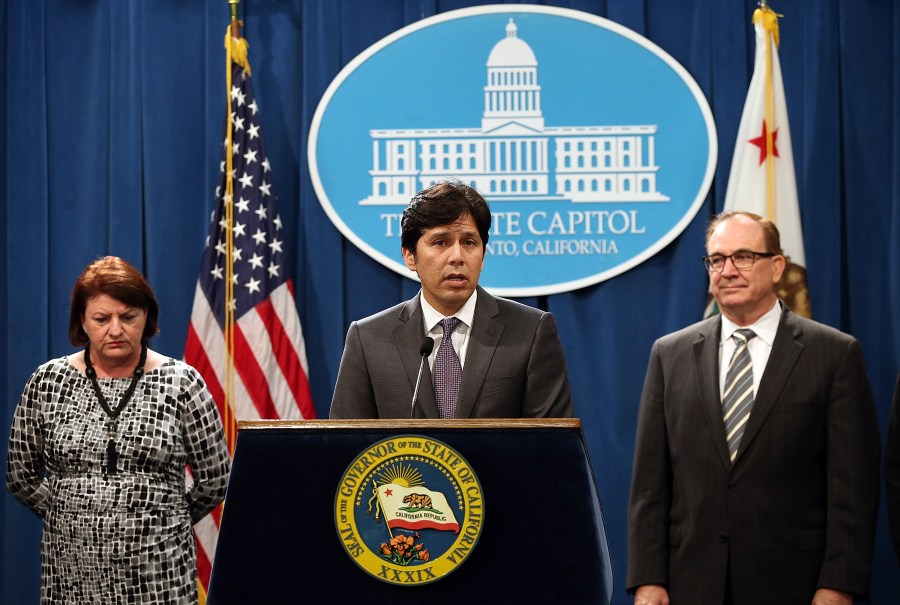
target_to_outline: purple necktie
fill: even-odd
[[[443,329],[443,334],[441,342],[436,354],[434,368],[434,379],[435,397],[440,418],[453,418],[455,414],[458,394],[461,380],[461,364],[451,340],[453,333],[460,321],[457,317],[451,317],[439,322]]]

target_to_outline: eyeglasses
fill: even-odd
[[[759,252],[740,250],[731,255],[725,255],[717,254],[706,256],[702,258],[705,267],[708,272],[723,272],[727,259],[731,259],[735,268],[739,270],[747,270],[751,268],[755,262],[757,258],[769,258],[777,255],[775,253]]]

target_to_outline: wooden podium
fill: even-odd
[[[612,572],[600,502],[579,419],[477,419],[467,420],[241,421],[208,595],[209,605],[264,603],[429,603],[528,604],[532,603],[609,604],[612,591]],[[353,479],[371,470],[367,456],[359,457],[381,441],[389,444],[423,439],[450,446],[471,468],[480,483],[479,536],[464,561],[450,572],[433,581],[416,584],[390,583],[363,569],[349,552],[355,551],[337,531],[342,485],[357,483],[346,475],[352,463],[361,473],[349,471]]]

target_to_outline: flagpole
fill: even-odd
[[[234,192],[233,173],[233,126],[232,121],[233,111],[231,94],[232,84],[232,72],[235,48],[241,39],[240,29],[241,23],[238,18],[238,10],[239,0],[228,0],[231,17],[229,30],[226,34],[226,96],[228,109],[226,123],[226,190],[224,195],[225,229],[226,266],[225,277],[225,322],[224,329],[226,366],[225,373],[224,427],[226,432],[226,441],[232,456],[236,442],[236,430],[237,424],[234,412],[234,309],[235,305],[234,292],[233,255],[234,251],[233,232],[233,196]]]
[[[381,507],[382,514],[387,531],[391,540],[393,539],[393,534],[390,527],[385,511],[385,509],[381,501],[381,495],[376,481],[373,477],[373,487],[376,491],[377,499],[377,506]]]
[[[238,17],[238,6],[241,0],[227,0],[230,6],[231,21],[232,29],[232,35],[235,37],[239,37],[239,27],[240,25]]]
[[[774,137],[778,127],[775,123],[775,112],[774,89],[772,67],[772,44],[778,45],[779,39],[777,16],[768,5],[766,0],[760,0],[759,4],[760,8],[754,14],[754,23],[760,20],[766,34],[765,43],[765,115],[766,175],[767,189],[766,196],[767,202],[766,206],[767,218],[774,221],[776,202],[775,198],[776,186],[776,171],[774,151]]]
[[[768,28],[766,16],[772,11],[765,5],[762,9],[764,25],[766,32],[766,98],[765,105],[766,121],[769,126],[766,137],[767,163],[766,167],[767,179],[767,203],[768,219],[775,221],[775,179],[774,134],[776,127],[774,123],[774,98],[772,76],[772,35]]]

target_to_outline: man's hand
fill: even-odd
[[[669,597],[665,587],[657,584],[643,585],[636,590],[634,598],[634,605],[670,605]]]
[[[853,598],[850,594],[832,589],[820,588],[816,592],[812,600],[812,605],[852,605],[853,601]]]

